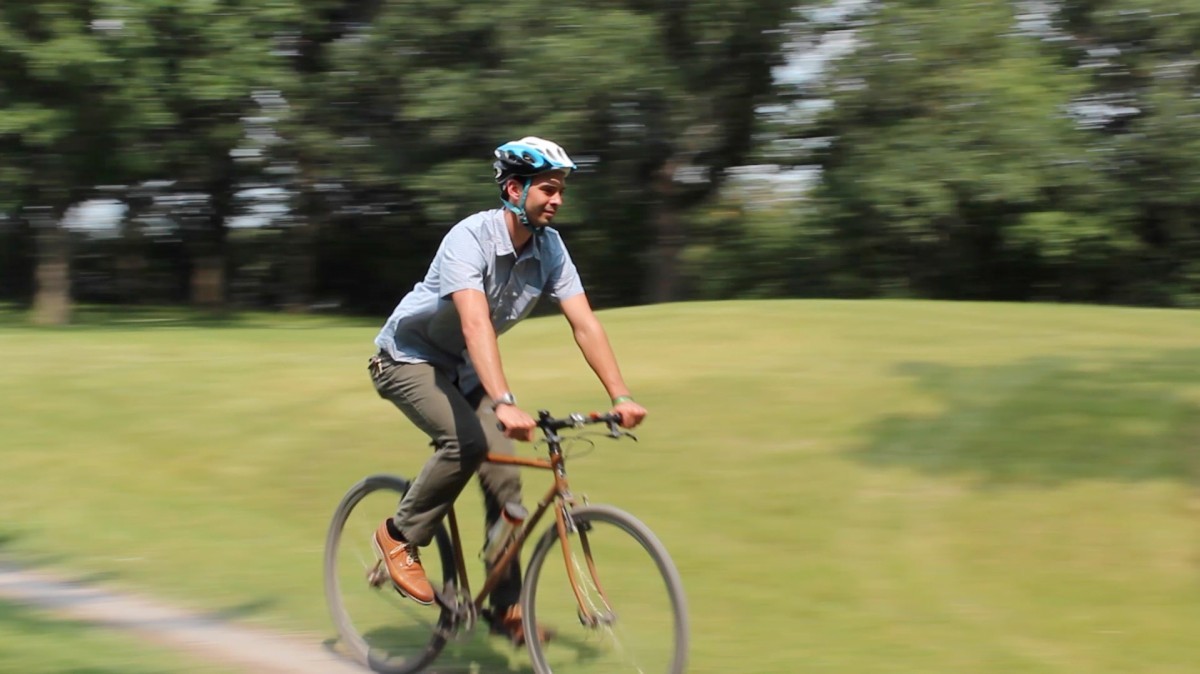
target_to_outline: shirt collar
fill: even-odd
[[[502,208],[493,210],[490,220],[490,235],[496,247],[496,255],[515,255],[515,250],[507,228],[505,210]],[[534,235],[531,239],[529,246],[526,251],[525,255],[530,256],[540,261],[541,255],[540,236]]]

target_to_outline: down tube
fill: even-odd
[[[538,506],[535,512],[526,522],[519,531],[516,537],[497,561],[485,581],[483,586],[475,599],[476,609],[481,609],[484,601],[499,582],[503,572],[522,548],[529,534],[538,523],[547,509],[555,500],[558,492],[556,487],[552,487]]]

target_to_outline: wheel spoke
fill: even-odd
[[[408,483],[396,478],[375,477],[366,479],[348,493],[339,508],[332,523],[325,556],[325,578],[327,601],[343,646],[359,661],[384,674],[408,674],[420,670],[441,651],[449,624],[449,613],[437,606],[423,606],[401,596],[395,589],[371,542],[375,529],[383,519],[393,512]],[[442,578],[449,569],[440,563],[444,546],[450,545],[441,531],[436,544],[422,560],[431,579]]]
[[[595,624],[592,628],[603,641],[606,634],[617,654],[619,659],[628,662],[635,672],[639,674],[645,674],[646,670],[638,662],[637,654],[627,651],[619,635],[623,628],[620,624],[615,611],[606,601],[590,573],[579,560],[579,554],[571,554],[572,562],[576,569],[577,577],[581,579],[583,595],[588,602],[590,610],[594,616]],[[597,603],[603,604],[603,610]]]

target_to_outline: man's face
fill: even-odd
[[[531,225],[538,227],[548,226],[563,203],[566,173],[558,170],[539,174],[532,179],[525,204],[526,214]],[[522,184],[520,180],[510,180],[507,187],[507,193],[511,203],[519,203]]]

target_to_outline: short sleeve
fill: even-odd
[[[559,262],[550,273],[547,283],[547,287],[551,297],[554,301],[559,302],[584,292],[584,288],[581,279],[569,254],[565,248],[560,249]]]
[[[486,258],[482,243],[470,228],[456,225],[445,237],[439,254],[440,258],[437,273],[439,297],[444,298],[459,290],[472,289],[484,291],[484,275],[486,268]]]

